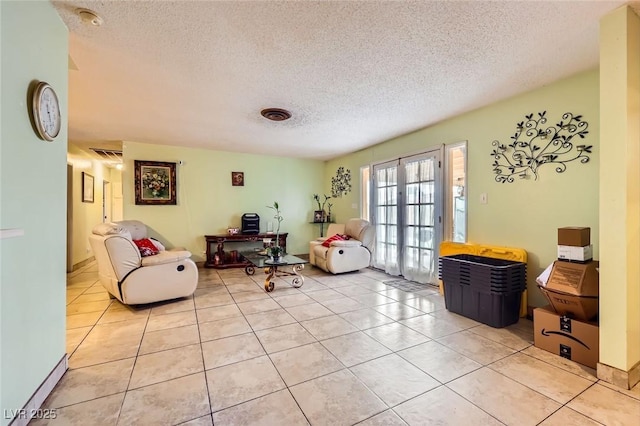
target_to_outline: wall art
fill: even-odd
[[[574,140],[576,136],[583,140],[588,133],[588,123],[584,121],[581,115],[574,115],[569,112],[562,115],[561,119],[557,124],[547,126],[546,111],[542,111],[535,119],[533,113],[525,116],[526,120],[517,123],[516,133],[511,138],[512,142],[504,145],[497,140],[492,141],[493,150],[490,155],[494,158],[493,171],[496,175],[495,180],[500,183],[513,183],[516,177],[523,179],[534,176],[537,181],[540,169],[547,165],[555,166],[556,173],[563,173],[567,168],[567,164],[576,160],[582,163],[588,163],[590,158],[587,154],[591,154],[593,146],[584,144],[577,145]]]
[[[134,171],[135,179],[134,185],[135,189],[135,203],[138,205],[176,205],[176,163],[135,160],[135,173]]]

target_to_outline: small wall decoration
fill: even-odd
[[[94,177],[88,173],[82,172],[82,202],[94,203]]]
[[[317,210],[315,211],[314,212],[314,223],[319,223],[324,222],[325,212],[322,210]]]
[[[138,205],[176,205],[176,163],[135,160],[135,203]]]
[[[540,167],[549,164],[554,164],[556,173],[563,173],[567,167],[567,163],[578,160],[582,163],[590,162],[588,154],[592,153],[592,145],[574,145],[573,139],[576,135],[583,140],[588,133],[588,123],[582,120],[582,115],[574,115],[569,112],[563,114],[561,120],[554,126],[544,127],[547,121],[546,111],[542,111],[535,119],[533,113],[525,116],[526,120],[517,124],[517,131],[511,138],[513,142],[507,145],[502,144],[497,140],[492,141],[493,150],[490,155],[494,157],[493,170],[496,175],[495,180],[500,183],[513,183],[516,176],[524,179],[532,175],[537,179]]]
[[[331,192],[333,198],[341,197],[351,191],[351,177],[350,170],[343,167],[339,167],[337,170],[336,176],[331,178],[332,187]]]
[[[231,176],[232,186],[244,186],[244,173],[242,172],[231,172]]]

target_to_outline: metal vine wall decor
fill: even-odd
[[[589,163],[589,156],[592,152],[592,145],[574,145],[573,138],[578,135],[583,140],[588,133],[588,123],[582,120],[582,115],[574,115],[568,112],[562,115],[561,121],[554,126],[545,127],[547,120],[545,110],[535,118],[533,113],[525,116],[526,120],[517,124],[517,132],[511,137],[512,143],[505,145],[496,140],[492,141],[493,150],[490,156],[494,157],[493,170],[496,175],[495,180],[501,183],[513,183],[515,177],[528,178],[531,172],[537,181],[539,168],[547,164],[556,164],[555,171],[562,174],[567,168],[567,163],[578,160],[582,163]]]
[[[333,198],[341,197],[351,191],[351,174],[349,169],[344,170],[344,167],[339,167],[337,170],[336,176],[331,178],[332,187],[331,192]]]

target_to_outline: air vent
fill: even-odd
[[[266,118],[273,121],[283,121],[288,119],[291,117],[291,113],[286,110],[278,108],[269,108],[261,110],[261,115]]]
[[[107,161],[115,162],[120,163],[122,162],[122,151],[118,150],[112,150],[96,148],[89,148],[93,151],[103,159]]]

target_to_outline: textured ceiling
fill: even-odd
[[[52,1],[70,31],[70,55],[78,70],[70,69],[69,100],[69,137],[72,142],[95,146],[107,141],[134,141],[306,158],[328,159],[398,136],[597,66],[599,19],[625,1],[484,2],[389,1],[299,2],[264,1]],[[294,117],[284,122],[270,122],[259,115],[267,106],[289,109]],[[83,22],[74,11],[81,6],[96,11],[105,21],[100,28]]]

